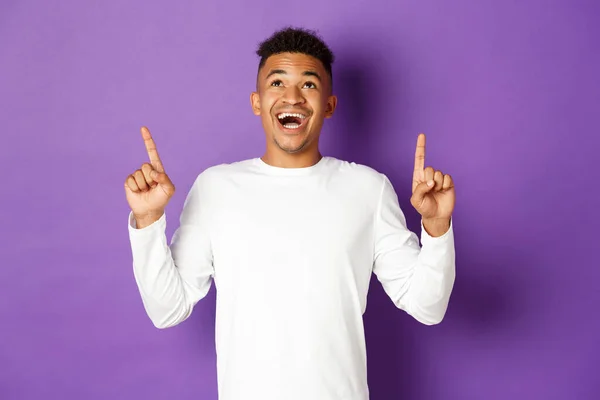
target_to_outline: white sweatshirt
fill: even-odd
[[[268,165],[259,158],[211,167],[198,175],[186,198],[178,226],[169,246],[165,235],[166,215],[148,227],[137,229],[131,212],[128,222],[135,278],[147,313],[157,328],[172,327],[189,317],[195,304],[206,295],[214,279],[216,289],[216,345],[219,400],[368,400],[368,394],[363,318],[371,273],[375,274],[396,306],[424,324],[438,324],[445,314],[455,277],[455,256],[453,228],[440,237],[432,237],[421,227],[421,246],[416,235],[408,230],[394,190],[386,176],[368,167],[324,156],[317,164],[306,168],[281,168]]]

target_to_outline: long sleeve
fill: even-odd
[[[421,323],[429,325],[440,323],[446,312],[455,278],[455,253],[452,220],[449,230],[440,237],[431,237],[421,224],[421,248],[416,234],[408,230],[404,214],[400,208],[397,195],[388,179],[384,174],[379,208],[376,218],[375,226],[373,271],[387,294],[398,308],[402,309]]]
[[[203,199],[202,174],[200,174],[187,195],[180,218],[180,225],[174,233],[170,247],[167,243],[166,232],[166,214],[149,226],[140,229],[136,228],[135,221],[132,213],[129,214],[128,227],[133,259],[134,276],[147,314],[157,328],[167,328],[178,324],[189,317],[195,304],[208,293],[214,275],[207,208]]]

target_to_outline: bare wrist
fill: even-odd
[[[164,212],[160,212],[158,213],[150,213],[142,216],[136,215],[134,215],[134,216],[136,223],[136,228],[138,229],[142,229],[150,225],[159,220]]]
[[[438,237],[443,235],[449,230],[450,226],[450,218],[444,219],[422,219],[423,226],[425,230],[430,236],[434,237]]]

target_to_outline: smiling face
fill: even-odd
[[[318,140],[324,119],[332,116],[336,106],[337,100],[332,94],[331,79],[320,61],[314,57],[298,53],[281,53],[269,57],[259,72],[257,82],[257,91],[251,94],[251,104],[255,115],[260,116],[267,138],[267,153],[271,157],[281,154],[318,154]]]

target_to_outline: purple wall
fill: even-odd
[[[324,153],[370,165],[391,176],[413,231],[419,224],[409,201],[414,145],[419,130],[428,133],[428,163],[453,175],[459,196],[455,216],[458,277],[447,315],[441,326],[423,326],[395,308],[374,280],[366,315],[371,399],[600,399],[599,241],[600,217],[598,160],[600,101],[600,6],[595,1],[327,1],[282,2],[208,1],[153,2],[5,1],[0,2],[0,230],[0,399],[215,399],[214,290],[197,306],[191,318],[174,329],[156,330],[146,316],[133,278],[126,222],[128,210],[123,188],[124,178],[147,159],[138,128],[145,123],[153,132],[163,160],[179,191],[168,207],[170,237],[176,227],[183,200],[196,175],[207,166],[262,155],[264,138],[259,119],[252,115],[249,100],[256,73],[255,44],[286,23],[318,29],[337,54],[334,83],[340,98],[338,114],[326,123],[322,145]]]

